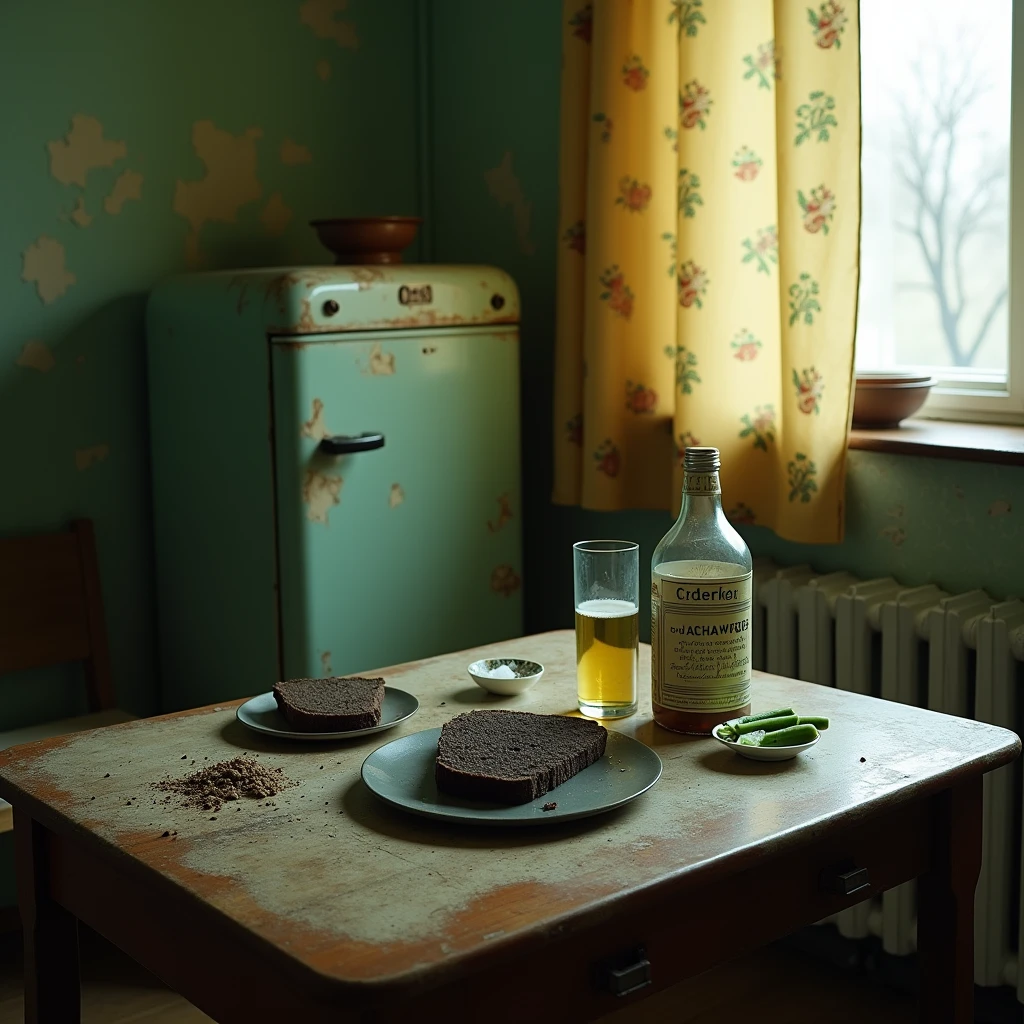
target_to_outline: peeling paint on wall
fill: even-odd
[[[506,151],[500,164],[484,173],[484,178],[490,193],[502,208],[511,207],[513,214],[519,248],[525,255],[534,255],[535,245],[530,236],[532,205],[525,197],[521,183],[512,167],[513,153]]]
[[[300,22],[312,30],[318,38],[334,40],[340,48],[357,49],[359,42],[355,27],[352,22],[342,20],[337,17],[348,8],[347,0],[304,0],[299,9]]]
[[[45,374],[54,368],[56,361],[50,349],[44,342],[37,340],[30,340],[23,347],[15,362],[17,366],[35,370]]]
[[[111,215],[119,215],[126,201],[133,200],[140,200],[143,180],[142,173],[128,169],[121,173],[115,181],[111,191],[104,201],[104,210]]]
[[[225,285],[240,265],[328,266],[333,257],[321,248],[306,219],[335,213],[338,197],[350,197],[352,216],[415,203],[417,107],[407,100],[417,87],[415,0],[351,3],[339,17],[353,22],[362,40],[360,50],[343,49],[299,22],[300,0],[255,0],[244,5],[213,3],[199,11],[131,0],[94,4],[0,3],[0,58],[14,74],[5,93],[0,169],[5,201],[0,234],[6,244],[6,271],[0,283],[4,314],[0,351],[0,426],[8,442],[0,484],[0,536],[53,528],[69,514],[89,516],[96,523],[112,660],[122,708],[148,715],[179,698],[155,684],[152,528],[143,325],[144,295],[161,279],[185,271],[185,237],[203,269],[225,272]],[[244,155],[223,179],[223,195],[212,195],[215,172],[196,153],[193,125],[204,120],[236,137],[257,126],[255,173],[262,194],[239,209],[234,223],[218,223],[215,214],[233,210],[239,190],[254,192]],[[40,671],[2,706],[0,730],[73,714],[79,695],[60,668]],[[141,198],[110,216],[103,203],[126,168],[143,175]],[[319,534],[299,496],[307,467],[348,476],[345,469],[328,461],[303,465],[291,489],[298,519]],[[283,235],[273,236],[261,215],[276,190],[292,212]],[[287,167],[279,159],[285,137],[310,147],[314,163]],[[187,188],[175,213],[176,181],[193,184],[208,178],[205,208]],[[267,641],[229,652],[236,664],[251,665]],[[248,313],[265,302],[264,293],[233,289]],[[230,531],[254,530],[252,516],[231,509]],[[371,499],[383,517],[391,481],[384,476]],[[105,461],[93,452],[80,472],[75,454],[103,443],[110,448]],[[312,393],[288,426],[294,443],[315,447],[297,436]],[[339,127],[338,106],[351,94],[360,109]],[[370,79],[389,62],[387,89],[373,88]],[[266,217],[276,232],[283,216],[276,200]],[[363,173],[367,153],[379,161],[372,175]],[[335,531],[345,525],[340,507],[332,510]],[[28,282],[22,280],[24,250],[29,250]],[[355,350],[365,368],[370,345]],[[56,243],[29,249],[44,234]],[[278,295],[266,297],[268,315]],[[481,202],[494,205],[481,186]]]
[[[496,521],[488,520],[487,524],[489,532],[495,533],[502,528],[506,522],[513,518],[510,495],[508,493],[504,493],[498,497],[499,512]]]
[[[97,463],[104,461],[109,457],[109,445],[105,443],[85,448],[77,449],[74,454],[76,469],[81,472],[87,470]]]
[[[312,414],[309,420],[304,422],[301,431],[301,435],[319,442],[326,436],[329,432],[324,420],[324,405],[321,399],[315,397],[312,402]]]
[[[89,226],[94,218],[86,211],[84,196],[78,196],[74,210],[69,217],[77,226],[84,228]]]
[[[898,521],[879,530],[879,535],[888,538],[894,546],[899,547],[906,541],[906,531],[902,522],[905,510],[903,504],[892,506],[887,510],[887,516]]]
[[[188,220],[191,229],[186,239],[185,256],[190,266],[201,264],[200,236],[202,229],[208,222],[235,223],[240,207],[261,198],[262,186],[257,177],[257,158],[256,143],[264,134],[260,127],[251,127],[238,137],[220,129],[209,119],[193,124],[192,143],[196,153],[206,167],[206,176],[197,181],[177,180],[173,206],[174,211]]]
[[[307,470],[302,490],[303,503],[307,505],[307,517],[309,521],[325,525],[329,523],[329,513],[332,507],[340,504],[340,494],[343,483],[342,477],[311,470]]]
[[[39,297],[46,304],[51,303],[61,296],[77,280],[75,274],[67,270],[65,264],[65,249],[63,244],[48,236],[42,235],[23,252],[23,262],[22,281],[35,283]]]
[[[286,165],[298,165],[312,162],[314,157],[307,146],[294,142],[291,138],[287,138],[281,143],[280,154],[281,162]]]
[[[988,515],[994,517],[1008,515],[1012,510],[1012,506],[1010,502],[1001,499],[994,502],[988,507]]]
[[[389,507],[393,509],[404,502],[405,496],[403,488],[396,482],[391,485],[389,496]]]
[[[510,564],[503,564],[496,567],[491,574],[490,586],[493,591],[507,597],[518,590],[521,585],[521,579]]]
[[[898,547],[902,545],[906,539],[906,531],[901,526],[891,525],[879,530],[880,536],[888,537],[893,545]]]
[[[283,234],[291,220],[293,212],[284,202],[281,192],[273,192],[260,215],[260,219],[268,234],[275,237]]]
[[[59,182],[66,185],[75,184],[85,188],[87,175],[90,170],[112,167],[116,161],[127,156],[127,145],[122,141],[103,139],[103,126],[96,118],[84,115],[76,115],[72,118],[71,129],[63,139],[52,141],[47,146],[50,156],[50,173]]]

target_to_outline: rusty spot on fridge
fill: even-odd
[[[368,372],[372,375],[393,375],[396,369],[395,360],[395,355],[392,353],[387,353],[382,350],[380,342],[373,345],[370,353],[368,363]]]
[[[312,413],[310,419],[303,423],[301,431],[302,436],[318,441],[322,440],[329,432],[324,420],[324,405],[321,399],[315,397],[312,402]]]
[[[296,325],[298,333],[311,333],[318,329],[313,317],[310,302],[308,298],[303,298],[301,305],[301,309],[300,316]]]
[[[342,477],[313,470],[307,470],[302,489],[303,502],[307,507],[307,517],[311,522],[328,525],[330,509],[340,503],[340,494],[343,483]]]

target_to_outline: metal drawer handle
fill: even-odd
[[[822,873],[821,886],[828,891],[841,895],[851,895],[870,888],[869,874],[866,868],[849,867],[845,869],[834,870]]]
[[[636,947],[600,966],[597,971],[596,982],[598,987],[605,989],[618,997],[624,997],[651,984],[651,966],[643,947]]]
[[[647,959],[642,959],[625,968],[609,970],[608,981],[608,989],[617,996],[622,997],[645,987],[651,983],[651,965]]]
[[[340,436],[325,437],[321,440],[318,449],[321,453],[332,456],[349,454],[381,448],[385,445],[384,435],[377,433],[365,433],[358,436]]]

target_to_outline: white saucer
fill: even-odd
[[[714,727],[711,735],[719,742],[741,756],[753,760],[765,762],[775,762],[789,760],[812,747],[819,741],[820,735],[809,743],[797,745],[776,747],[761,747],[742,744],[724,739],[719,733],[722,725]]]
[[[516,695],[523,692],[539,680],[544,671],[543,666],[536,661],[513,658],[496,658],[477,661],[468,666],[468,672],[475,682],[485,690],[500,695]],[[494,677],[491,673],[504,666],[514,673],[512,678]]]

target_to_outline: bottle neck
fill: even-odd
[[[721,486],[718,472],[684,472],[680,518],[714,518],[721,512]]]

